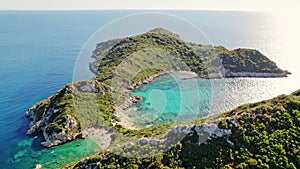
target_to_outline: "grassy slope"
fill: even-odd
[[[274,62],[273,62],[256,50],[246,49],[239,49],[230,51],[223,47],[216,47],[209,45],[199,45],[185,42],[179,38],[179,36],[161,28],[157,28],[144,34],[119,40],[114,44],[110,42],[102,47],[97,48],[94,53],[98,53],[97,60],[92,64],[97,67],[99,73],[96,78],[97,81],[104,86],[111,86],[115,84],[112,81],[116,76],[121,67],[126,67],[122,71],[123,80],[129,85],[143,80],[160,71],[169,70],[190,70],[202,76],[207,76],[207,73],[214,72],[219,63],[219,57],[222,61],[224,66],[232,70],[233,72],[238,71],[252,72],[254,67],[256,72],[266,72],[283,73],[284,71],[278,68]],[[112,95],[107,95],[106,97],[99,96],[100,105],[102,106],[101,110],[106,120],[112,123],[118,122],[119,120],[113,113],[112,115],[114,105],[111,101],[115,101]],[[129,97],[127,93],[118,93],[118,91],[112,91],[118,95],[122,95],[123,100]],[[147,65],[156,65],[155,69],[147,69]],[[110,89],[106,87],[105,93],[111,93]],[[105,52],[101,52],[97,50],[105,48]],[[102,102],[109,103],[109,105],[105,104],[104,108]],[[141,72],[136,68],[142,68]],[[117,131],[120,127],[120,126],[117,127]]]
[[[63,89],[55,93],[54,95],[47,99],[37,104],[33,109],[35,109],[36,122],[41,121],[46,116],[49,109],[57,110],[57,112],[53,113],[49,116],[47,122],[49,123],[45,126],[46,128],[46,133],[50,136],[53,132],[57,133],[63,131],[66,135],[76,133],[80,133],[81,129],[80,124],[75,128],[71,130],[68,130],[63,127],[66,125],[65,116],[69,115],[75,118],[77,118],[76,117],[73,104],[73,99],[72,90],[70,86],[71,85],[66,85]]]
[[[94,64],[98,69],[100,73],[97,79],[102,81],[111,77],[117,65],[118,65],[126,58],[137,52],[149,49],[163,49],[165,51],[169,51],[172,55],[177,57],[192,71],[204,76],[213,71],[211,65],[218,66],[222,64],[225,69],[229,69],[233,72],[247,72],[284,73],[284,71],[278,68],[275,63],[259,52],[260,51],[249,49],[244,49],[228,50],[222,46],[216,47],[209,45],[201,45],[185,42],[176,35],[164,29],[158,28],[141,35],[125,38],[116,42],[114,45],[108,41],[109,47],[106,44],[104,52],[99,52],[104,48],[100,46],[96,49],[94,53],[98,54],[98,59]],[[180,65],[176,65],[173,69],[181,69]],[[157,50],[157,55],[161,54],[159,50]],[[162,59],[161,56],[155,59]],[[149,62],[153,60],[146,60]]]
[[[111,126],[122,133],[129,136],[151,136],[160,133],[160,127],[152,127],[148,129],[138,130],[128,130],[117,124],[120,121],[114,113],[114,100],[111,91],[112,81],[115,71],[122,62],[130,56],[137,60],[138,66],[144,66],[146,62],[149,65],[160,65],[159,69],[146,69],[132,77],[127,83],[130,84],[140,81],[156,73],[163,68],[177,70],[188,69],[204,76],[209,72],[215,71],[214,68],[206,66],[213,65],[218,65],[217,60],[219,55],[224,62],[225,68],[232,68],[232,71],[239,70],[248,71],[252,70],[250,65],[255,65],[256,71],[263,72],[275,72],[279,73],[284,72],[266,57],[255,50],[245,49],[230,51],[222,47],[214,47],[210,45],[199,45],[185,42],[180,39],[179,36],[163,29],[159,28],[144,34],[128,38],[113,40],[99,44],[97,48],[94,52],[94,57],[99,59],[92,65],[98,68],[98,76],[93,80],[97,85],[101,92],[88,94],[89,93],[79,93],[67,94],[59,97],[60,99],[56,101],[54,106],[59,106],[63,108],[59,116],[66,114],[76,115],[84,126],[94,125],[98,123]],[[61,129],[62,118],[55,118],[52,124],[48,126],[49,132]],[[43,110],[49,109],[49,102],[53,102],[54,97],[40,103]],[[175,55],[178,60],[173,64],[167,64],[171,61],[168,58]],[[74,105],[84,100],[83,104],[75,109]],[[125,73],[132,74],[132,69],[125,69]],[[148,59],[140,59],[146,56],[152,56]],[[38,118],[42,118],[45,113],[41,113]],[[155,62],[156,59],[151,58],[151,57],[158,58],[159,62]],[[75,104],[72,96],[76,96],[75,100]],[[234,62],[229,59],[227,58],[234,58]],[[123,96],[128,98],[128,93]],[[97,103],[97,107],[94,106],[93,103]],[[86,120],[87,117],[92,120]],[[260,60],[256,60],[258,56]],[[86,96],[89,98],[87,102]],[[258,55],[253,55],[254,52]]]
[[[65,168],[80,168],[90,165],[99,168],[283,168],[300,168],[300,143],[299,139],[300,131],[300,89],[290,95],[281,95],[273,99],[255,103],[240,106],[233,110],[222,114],[223,119],[219,123],[219,128],[224,128],[231,129],[232,133],[228,138],[224,137],[218,138],[217,137],[207,141],[208,144],[198,144],[198,139],[195,133],[191,136],[187,136],[181,141],[174,145],[174,147],[166,153],[145,158],[127,158],[105,151],[99,153],[87,159],[65,166]],[[231,146],[226,139],[228,139],[235,144]]]
[[[233,72],[241,72],[245,71],[250,72],[256,72],[277,73],[283,73],[283,71],[277,67],[275,63],[256,50],[242,49],[234,49],[236,50],[229,51],[223,50],[225,51],[220,52],[220,57],[225,68],[229,69]],[[238,62],[238,64],[232,64],[236,62]]]

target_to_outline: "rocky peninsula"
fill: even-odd
[[[100,112],[102,117],[98,119],[91,118],[92,123],[91,126],[96,125],[100,119],[104,119],[111,127],[119,131],[123,132],[127,131],[126,127],[122,126],[121,121],[116,113],[116,108],[113,102],[112,94],[112,81],[117,67],[130,56],[139,56],[136,58],[141,58],[140,64],[154,65],[168,62],[169,58],[164,57],[165,55],[174,56],[181,62],[175,62],[184,64],[163,65],[158,68],[150,68],[145,71],[135,72],[129,72],[134,69],[125,69],[123,72],[137,74],[131,79],[127,79],[125,86],[125,94],[129,103],[125,103],[123,109],[125,109],[143,98],[137,97],[130,97],[129,92],[145,84],[153,82],[157,78],[175,71],[189,71],[201,78],[218,78],[241,77],[286,77],[290,72],[278,68],[276,64],[257,50],[249,49],[243,49],[229,50],[221,46],[201,45],[183,41],[179,36],[162,28],[157,28],[140,35],[118,39],[111,40],[97,44],[93,56],[96,60],[89,65],[92,72],[96,73],[92,80],[69,84],[49,98],[35,105],[26,112],[26,116],[31,120],[27,134],[31,135],[35,134],[42,133],[45,139],[41,144],[47,147],[58,145],[79,138],[84,138],[85,134],[83,124],[77,117],[86,117],[86,113],[95,114]],[[94,105],[98,109],[75,111],[74,102],[75,91],[81,92],[85,96],[92,96],[97,99]],[[157,62],[147,58],[149,54],[156,58]],[[143,135],[143,131],[135,131],[139,135]],[[162,69],[165,65],[166,69]],[[185,67],[185,69],[180,68]]]

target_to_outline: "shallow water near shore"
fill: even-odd
[[[190,120],[207,116],[209,113],[209,105],[211,101],[211,84],[209,80],[198,81],[198,79],[192,78],[196,76],[194,74],[179,72],[176,72],[160,77],[153,82],[149,84],[143,86],[129,93],[133,96],[141,96],[142,100],[124,112],[132,122],[134,124],[143,128],[146,126],[148,127],[154,125],[164,124]]]
[[[0,168],[11,169],[33,168],[37,164],[41,164],[46,168],[57,168],[87,155],[91,155],[98,149],[96,145],[88,139],[76,141],[52,148],[46,149],[40,146],[41,137],[27,136],[26,131],[28,127],[29,121],[24,114],[27,109],[38,102],[50,96],[66,84],[71,82],[74,64],[82,46],[95,31],[109,22],[122,16],[129,14],[137,13],[139,11],[82,11],[78,12],[70,11],[47,11],[43,12],[23,11],[0,11],[0,18],[1,23],[0,30],[0,76],[2,80],[0,84],[0,108],[1,112],[0,119],[0,125],[1,131],[0,136]],[[214,112],[220,113],[240,104],[271,98],[283,93],[287,94],[299,88],[299,68],[297,60],[299,39],[299,28],[288,22],[286,13],[280,17],[253,12],[195,11],[161,11],[182,17],[193,23],[201,29],[215,45],[222,45],[231,49],[241,47],[245,47],[257,49],[276,62],[280,68],[287,69],[293,73],[290,77],[274,79],[263,78],[253,79],[246,78],[210,80],[198,79],[199,84],[207,84],[205,89],[199,87],[199,91],[210,91],[205,94],[210,94],[205,105],[201,104],[199,108],[208,109],[210,114]],[[159,102],[155,102],[156,98],[164,98],[168,101],[166,112],[175,113],[179,108],[177,104],[171,105],[169,97],[178,96],[178,84],[171,78],[166,76],[131,93],[145,97],[145,99],[135,106],[136,109],[151,111],[152,105],[158,112],[165,107]],[[179,119],[177,115],[169,121],[161,117],[159,123],[172,122]],[[190,91],[183,91],[183,93],[189,93]],[[193,106],[190,102],[186,105]],[[154,117],[160,117],[159,113]],[[191,109],[187,106],[186,110]],[[88,66],[85,71],[88,72]]]
[[[91,139],[87,138],[83,140],[76,140],[57,147],[47,149],[40,146],[40,142],[42,139],[40,135],[38,138],[31,138],[18,143],[18,146],[21,150],[15,153],[13,157],[10,162],[14,164],[16,168],[33,168],[35,164],[42,164],[43,168],[58,168],[66,164],[74,161],[97,152],[99,148]]]
[[[255,102],[276,97],[278,92],[284,93],[288,90],[292,92],[297,89],[297,81],[294,76],[286,78],[237,78],[215,79],[208,79],[196,78],[190,79],[192,76],[186,73],[176,72],[161,77],[149,84],[147,84],[131,92],[131,96],[140,96],[144,99],[128,109],[124,113],[132,123],[134,125],[143,128],[156,125],[186,121],[190,121],[199,118],[228,111],[242,104]],[[294,84],[294,88],[286,89],[285,87],[287,83]]]

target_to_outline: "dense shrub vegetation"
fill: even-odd
[[[138,51],[142,51],[150,48],[153,49],[162,49],[171,53],[174,57],[178,57],[182,62],[188,66],[191,71],[195,72],[201,76],[207,76],[207,73],[216,72],[220,65],[233,72],[254,72],[277,73],[286,73],[277,67],[275,63],[258,51],[250,49],[243,49],[229,50],[221,46],[202,45],[185,42],[179,38],[179,36],[161,28],[157,28],[144,34],[132,37],[115,40],[114,46],[111,40],[106,43],[100,43],[94,53],[98,60],[92,64],[97,67],[99,72],[98,79],[102,81],[112,77],[114,68],[122,62],[126,58]],[[174,69],[181,69],[179,65],[179,67],[174,67]]]
[[[188,70],[193,71],[201,77],[207,78],[209,73],[216,73],[223,67],[233,72],[286,73],[277,67],[275,63],[256,50],[246,49],[228,50],[222,46],[200,45],[182,41],[179,36],[163,29],[159,28],[143,34],[128,38],[112,40],[98,44],[92,56],[98,59],[90,65],[99,74],[89,82],[95,84],[96,92],[82,92],[78,90],[82,82],[70,84],[50,98],[40,103],[37,109],[36,117],[38,120],[42,119],[50,108],[59,111],[49,118],[49,123],[46,127],[46,132],[49,134],[63,130],[65,115],[71,115],[77,119],[79,125],[75,130],[79,131],[88,126],[94,125],[110,127],[122,135],[130,137],[150,137],[158,135],[171,128],[171,125],[161,125],[138,130],[130,130],[121,125],[120,121],[115,112],[115,106],[118,101],[113,98],[113,94],[120,94],[120,98],[129,98],[129,92],[121,93],[112,88],[117,67],[130,57],[134,57],[138,64],[160,65],[160,68],[143,68],[125,83],[129,85],[140,82],[161,71],[163,66],[168,70]],[[66,166],[72,168],[83,168],[89,165],[98,168],[300,168],[299,137],[300,114],[299,91],[289,96],[282,96],[263,102],[245,105],[222,115],[223,119],[219,122],[218,126],[223,129],[229,129],[233,132],[230,137],[213,138],[199,145],[199,137],[195,133],[187,136],[181,141],[174,144],[173,148],[162,154],[141,158],[130,158],[104,151],[89,158]],[[166,65],[170,56],[176,57],[174,64]],[[197,120],[193,124],[200,124],[203,120]],[[133,69],[124,69],[130,74]],[[125,63],[130,65],[130,59]],[[112,138],[118,137],[112,134]]]
[[[50,107],[54,107],[56,109],[61,108],[59,112],[55,114],[50,120],[47,130],[50,134],[53,131],[60,131],[63,123],[62,119],[65,115],[70,114],[75,117],[78,116],[82,120],[87,117],[95,124],[98,120],[113,126],[116,130],[125,131],[120,125],[113,125],[120,121],[114,113],[114,99],[112,95],[112,80],[115,74],[116,67],[123,62],[129,55],[139,62],[140,66],[146,62],[150,65],[153,64],[159,64],[167,69],[178,70],[187,69],[195,72],[201,76],[206,77],[208,73],[216,71],[220,65],[220,60],[225,68],[234,72],[239,71],[267,72],[282,73],[283,71],[276,66],[274,62],[271,61],[266,57],[257,51],[248,49],[239,49],[230,51],[223,47],[216,47],[209,45],[201,45],[185,42],[177,35],[161,28],[158,28],[146,33],[132,37],[110,40],[105,42],[99,43],[92,56],[98,59],[92,64],[97,70],[98,74],[94,80],[100,92],[96,94],[87,94],[82,92],[78,92],[66,91],[67,87],[57,93],[52,97],[40,103],[37,109],[37,121],[43,117]],[[142,68],[137,74],[127,81],[128,85],[141,81],[163,70],[156,68]],[[79,101],[81,105],[89,105],[91,106],[76,107],[76,113],[74,107]],[[179,59],[168,65],[172,56]],[[87,126],[89,122],[83,121],[82,125]],[[155,59],[149,59],[150,55],[155,55]],[[126,94],[122,97],[128,98],[130,94]],[[97,108],[92,106],[97,102]],[[130,72],[131,68],[124,71]],[[78,83],[74,83],[75,87]],[[140,59],[149,57],[147,59]]]
[[[48,121],[47,119],[48,124],[46,127],[46,131],[48,135],[50,135],[55,132],[56,133],[60,132],[64,130],[65,130],[66,134],[68,134],[68,132],[80,132],[81,130],[80,122],[77,120],[79,124],[78,126],[70,131],[67,130],[63,127],[66,125],[65,116],[68,115],[72,116],[72,117],[76,118],[73,102],[73,97],[72,92],[69,85],[68,85],[51,97],[45,101],[42,102],[40,107],[37,108],[37,121],[41,119],[46,113],[50,108],[57,111],[57,112],[48,117]]]
[[[66,166],[66,168],[83,168],[87,166],[91,166],[97,168],[214,168],[222,168],[226,169],[233,168],[261,168],[265,169],[270,168],[280,168],[284,169],[288,168],[293,169],[300,168],[300,142],[299,138],[300,132],[300,89],[290,95],[282,95],[273,99],[251,104],[247,104],[239,107],[231,111],[221,115],[222,119],[219,123],[219,127],[224,128],[231,129],[232,133],[229,137],[216,137],[206,141],[205,143],[199,144],[198,137],[195,133],[186,137],[181,141],[176,144],[169,150],[165,153],[144,158],[129,158],[105,151],[78,162]],[[227,139],[233,143],[230,145]]]
[[[113,96],[108,93],[111,93],[112,80],[116,74],[116,70],[119,65],[125,65],[130,64],[131,60],[126,60],[127,64],[122,64],[127,58],[133,58],[135,65],[141,67],[135,75],[129,79],[125,79],[128,85],[142,81],[164,69],[150,68],[144,68],[140,66],[145,65],[145,61],[149,65],[157,65],[164,63],[159,67],[164,67],[165,69],[180,70],[189,70],[195,72],[202,77],[207,77],[208,73],[218,72],[219,67],[222,65],[233,72],[264,72],[283,73],[284,71],[278,68],[275,63],[270,60],[265,56],[256,50],[246,49],[239,49],[230,51],[223,47],[219,46],[215,47],[210,45],[202,45],[185,42],[178,37],[180,36],[161,28],[157,28],[146,33],[132,37],[129,37],[122,39],[111,40],[98,44],[94,52],[94,57],[98,59],[92,64],[99,70],[96,79],[100,85],[109,87],[103,87],[103,92],[105,95],[98,96],[100,111],[103,112],[104,119],[110,123],[115,123],[120,120],[113,114],[114,110]],[[123,70],[129,74],[135,66],[133,66]],[[129,97],[129,94],[124,94],[125,99]],[[177,61],[173,62],[169,60],[173,58]],[[115,129],[119,130],[120,126]],[[156,56],[149,56],[148,54]]]
[[[220,57],[225,68],[229,69],[233,72],[246,72],[244,71],[251,72],[256,72],[277,73],[284,73],[284,71],[283,71],[277,67],[275,63],[256,50],[244,49],[238,49],[230,51],[225,50],[221,52],[220,51],[219,57]],[[233,64],[236,63],[238,64]]]

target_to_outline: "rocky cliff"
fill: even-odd
[[[84,136],[81,130],[81,126],[74,113],[72,97],[72,92],[74,89],[72,85],[68,85],[56,93],[51,97],[37,104],[31,108],[26,112],[26,116],[31,120],[27,134],[30,135],[41,133],[43,134],[45,141],[41,143],[44,147],[49,147],[57,145],[73,140],[77,138],[83,138]]]
[[[90,64],[90,68],[97,75],[92,80],[74,83],[68,85],[56,93],[51,97],[37,104],[25,113],[31,120],[27,134],[43,133],[45,140],[42,145],[49,147],[79,138],[84,137],[82,130],[82,126],[75,111],[74,105],[73,92],[77,90],[82,92],[93,93],[97,99],[95,106],[98,106],[97,113],[99,112],[105,121],[114,128],[120,131],[120,119],[116,116],[112,93],[113,78],[116,74],[116,70],[119,65],[130,56],[140,61],[137,67],[144,69],[143,65],[159,65],[167,70],[156,68],[149,68],[141,71],[135,72],[129,67],[121,71],[129,74],[132,73],[136,75],[131,79],[125,79],[127,89],[133,89],[145,83],[149,83],[155,78],[165,72],[179,71],[183,67],[188,67],[188,70],[196,73],[201,77],[208,78],[231,77],[285,77],[289,73],[277,67],[275,63],[258,51],[250,49],[243,49],[229,50],[223,47],[195,44],[183,41],[178,35],[161,28],[157,28],[143,34],[131,37],[106,41],[98,44],[92,55],[97,60]],[[137,102],[136,97],[132,101],[128,91],[122,91],[124,96],[129,98],[123,99],[131,102]],[[175,56],[176,64],[169,64],[171,56]],[[85,117],[86,110],[79,117]],[[91,116],[90,119],[95,121],[99,120]],[[124,66],[128,66],[131,62],[127,62]],[[127,129],[121,126],[123,132]]]

